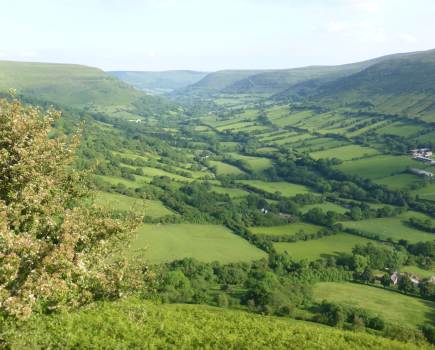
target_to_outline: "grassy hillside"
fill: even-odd
[[[106,72],[143,92],[153,95],[158,95],[178,89],[197,82],[206,76],[209,72],[203,72],[183,70],[176,70],[172,71],[164,71],[160,72],[144,71],[112,71]]]
[[[265,71],[258,70],[224,70],[222,71],[214,72],[209,74],[199,81],[197,83],[187,86],[172,93],[166,94],[165,96],[170,99],[178,100],[196,96],[206,96],[218,92],[240,80]]]
[[[21,336],[8,335],[12,341],[11,348],[16,349],[56,348],[69,349],[83,348],[158,349],[429,349],[434,348],[426,343],[417,345],[395,341],[363,333],[355,333],[308,323],[231,311],[214,308],[189,305],[156,305],[149,302],[132,299],[128,299],[118,303],[101,303],[89,308],[85,308],[71,315],[39,319],[28,325]]]
[[[343,103],[350,103],[363,100],[372,102],[378,112],[385,113],[407,113],[412,116],[418,116],[428,121],[433,121],[435,113],[435,97],[434,93],[435,77],[435,50],[424,52],[397,58],[375,64],[358,73],[327,84],[321,87],[324,92],[313,98],[314,102],[326,104],[339,105]]]
[[[86,108],[94,112],[104,112],[110,115],[129,117],[140,115],[146,115],[145,110],[149,110],[150,114],[167,111],[171,106],[167,101],[147,96],[127,84],[97,68],[78,65],[20,62],[0,61],[0,89],[7,90],[13,87],[19,93],[30,95],[43,99],[57,102],[80,108]]]

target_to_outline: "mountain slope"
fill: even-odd
[[[97,68],[78,65],[0,61],[0,89],[7,90],[11,88],[17,89],[17,93],[32,95],[36,97],[61,103],[76,107],[89,109],[95,112],[102,112],[121,117],[129,117],[133,114],[144,116],[150,114],[159,113],[173,108],[173,104],[165,100],[145,95],[127,84]]]
[[[394,54],[365,61],[337,66],[316,66],[292,69],[281,70],[277,70],[256,74],[235,83],[222,90],[223,93],[236,94],[261,93],[276,94],[284,91],[288,94],[293,94],[298,92],[303,95],[302,91],[313,88],[325,83],[347,75],[355,73],[371,65],[393,58],[409,54]]]
[[[362,71],[344,78],[326,84],[317,89],[317,95],[311,99],[315,103],[338,105],[345,102],[350,103],[363,100],[371,101],[381,113],[407,113],[413,116],[419,116],[426,120],[435,121],[435,50],[424,52],[389,60],[370,66]]]
[[[112,75],[139,90],[152,95],[156,95],[182,88],[188,85],[193,84],[205,77],[209,73],[205,72],[182,70],[174,70],[172,71],[164,71],[160,72],[146,71],[112,71],[106,72]]]
[[[240,80],[259,73],[265,72],[265,70],[224,70],[211,73],[196,83],[175,91],[171,93],[165,94],[165,97],[175,100],[180,100],[197,96],[203,97],[210,96],[213,94],[218,92]]]

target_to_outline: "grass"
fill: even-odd
[[[217,167],[217,173],[220,174],[243,174],[244,172],[240,169],[236,167],[222,162],[216,161],[210,161],[211,166],[216,165]]]
[[[370,155],[374,155],[381,154],[379,150],[367,147],[356,145],[350,145],[322,151],[314,152],[310,153],[311,156],[316,159],[325,158],[330,158],[328,159],[336,158],[344,160],[350,160],[356,158],[362,157],[366,154]]]
[[[389,176],[393,173],[399,173],[405,171],[407,167],[423,169],[427,168],[427,166],[411,157],[407,156],[380,155],[374,157],[366,158],[354,161],[349,161],[337,166],[331,167],[352,175],[357,174],[362,177],[373,179],[377,179]]]
[[[316,190],[310,187],[302,185],[289,183],[285,182],[265,182],[257,180],[241,180],[240,183],[248,184],[268,192],[274,193],[278,191],[282,193],[282,195],[287,196],[294,196],[299,193],[310,193],[319,194]]]
[[[136,208],[140,209],[143,204],[143,200],[130,197],[122,195],[103,192],[96,198],[95,203],[96,205],[103,206],[110,203],[111,207],[121,210],[127,211],[131,208]],[[164,206],[163,203],[157,200],[149,200],[147,208],[145,215],[155,217],[161,217],[161,216],[174,214],[171,210]]]
[[[432,221],[435,225],[435,220],[431,219],[431,217],[423,213],[408,211],[408,212],[398,216],[395,218],[380,218],[367,220],[343,222],[343,226],[347,228],[355,228],[366,232],[380,235],[381,239],[385,240],[389,237],[392,237],[396,243],[400,239],[405,239],[413,243],[420,241],[427,241],[435,239],[435,234],[422,231],[412,227],[409,221],[409,218],[414,217],[424,221],[428,219]]]
[[[435,201],[435,184],[431,184],[427,186],[419,189],[417,190],[412,190],[410,193],[414,195],[419,195],[420,199],[429,200]]]
[[[426,270],[416,266],[405,266],[400,269],[401,272],[405,272],[408,273],[412,272],[414,276],[420,276],[418,277],[428,278],[435,275],[435,271],[433,270]]]
[[[302,228],[305,234],[309,234],[316,233],[320,230],[324,230],[324,227],[308,223],[300,222],[299,223],[280,226],[266,227],[250,227],[249,229],[254,233],[259,233],[267,235],[293,235],[299,232]]]
[[[399,121],[377,130],[376,133],[379,134],[391,134],[408,137],[409,136],[425,129],[425,126],[421,124],[416,124],[411,122],[403,121]]]
[[[253,170],[258,173],[261,172],[262,172],[271,167],[273,167],[273,161],[267,158],[259,158],[250,160],[247,161]]]
[[[243,261],[250,261],[262,258],[267,256],[267,254],[242,238],[236,235],[228,229],[222,226],[185,224],[169,224],[164,226],[152,225],[142,225],[139,229],[138,239],[133,244],[132,249],[149,247],[146,257],[150,263],[157,263],[168,262],[186,257],[193,257],[201,261],[208,262],[217,261],[224,263]],[[131,256],[134,254],[130,251],[126,251],[126,256]]]
[[[227,188],[212,186],[210,192],[214,191],[218,193],[222,193],[227,194],[232,198],[238,197],[250,195],[248,194],[250,193],[242,189],[236,188]]]
[[[375,314],[381,314],[389,323],[411,328],[418,328],[424,324],[433,324],[435,321],[435,303],[417,297],[401,294],[393,287],[385,289],[378,283],[373,286],[370,286],[348,282],[336,283],[332,282],[318,283],[314,289],[314,296],[316,301],[320,302],[325,299],[329,301],[336,301],[352,307],[360,307],[371,311]]]
[[[335,212],[343,214],[349,211],[349,210],[338,204],[330,203],[331,202],[326,202],[322,204],[307,205],[300,208],[300,211],[304,214],[308,212],[310,210],[314,208],[318,208],[322,209],[325,214],[328,211],[335,211]]]
[[[411,186],[420,181],[420,177],[416,175],[412,174],[398,174],[400,175],[390,176],[385,178],[374,180],[373,182],[380,185],[387,185],[390,190],[397,190],[405,188],[406,187],[411,188],[413,187]]]
[[[365,244],[369,242],[373,242],[373,240],[358,236],[344,233],[341,233],[336,235],[330,236],[315,240],[304,241],[293,243],[274,243],[274,246],[279,254],[286,250],[293,255],[296,260],[308,259],[310,261],[314,261],[321,258],[327,258],[331,256],[338,257],[345,253],[351,253],[353,247],[357,244]]]

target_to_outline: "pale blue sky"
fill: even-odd
[[[2,34],[0,41],[0,60],[72,63],[94,66],[106,70],[161,70],[184,69],[208,71],[227,69],[277,69],[316,65],[332,65],[360,61],[388,54],[431,49],[435,48],[435,0],[213,0],[15,0],[1,3],[0,26]]]

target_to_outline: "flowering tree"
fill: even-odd
[[[79,143],[80,132],[70,139],[64,136],[56,139],[48,139],[50,127],[60,116],[60,112],[52,110],[43,115],[38,108],[24,108],[17,99],[0,101],[0,316],[25,319],[35,312],[45,312],[63,306],[77,306],[98,299],[109,299],[118,298],[146,285],[151,276],[142,270],[141,266],[125,259],[109,264],[108,259],[122,252],[132,241],[143,217],[143,212],[129,212],[127,220],[113,220],[113,210],[107,207],[84,206],[80,199],[94,195],[86,186],[86,174],[74,171],[71,167],[75,159],[74,152]],[[75,202],[75,207],[69,204]]]

